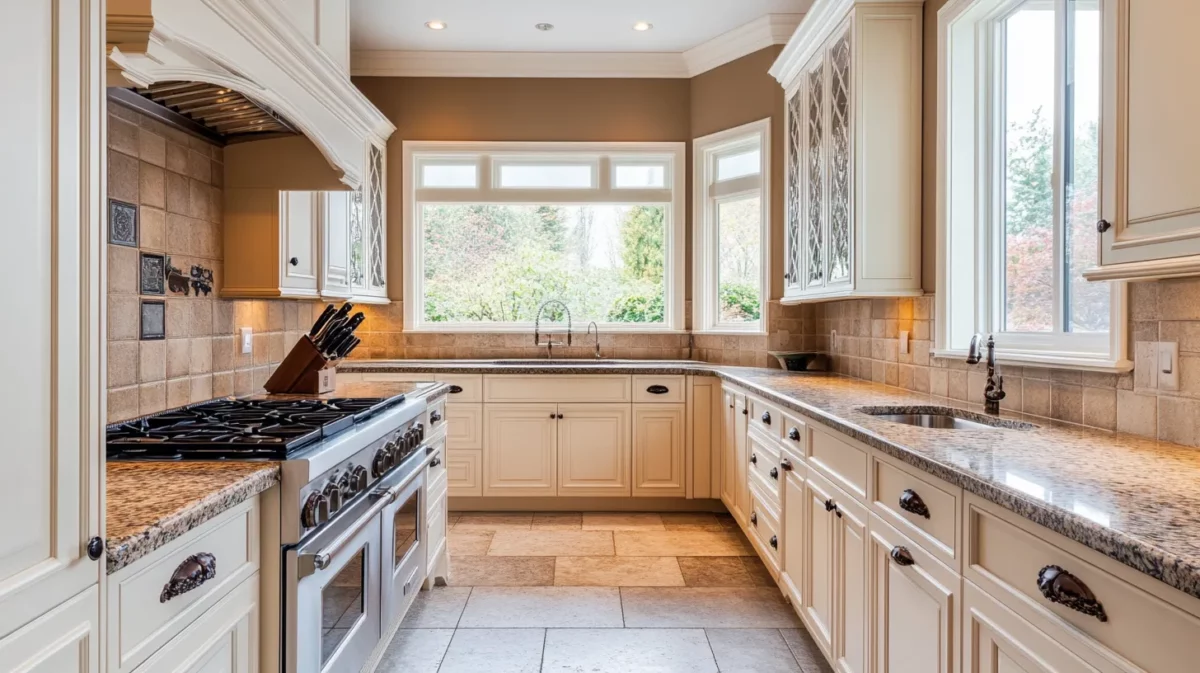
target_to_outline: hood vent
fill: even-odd
[[[270,109],[256,103],[232,89],[199,82],[168,81],[154,84],[148,87],[135,89],[136,93],[178,114],[203,127],[226,142],[236,142],[283,135],[293,135],[298,132],[280,116]]]

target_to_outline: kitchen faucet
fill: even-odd
[[[536,346],[540,347],[545,346],[547,349],[547,359],[552,358],[552,350],[555,345],[563,345],[562,341],[554,341],[552,336],[548,335],[546,342],[541,342],[540,335],[540,320],[547,307],[552,304],[556,304],[561,307],[567,316],[567,338],[565,345],[569,347],[572,343],[571,325],[572,326],[570,310],[564,303],[558,300],[551,299],[543,303],[539,308],[535,321],[534,341]]]
[[[600,347],[600,334],[598,325],[595,321],[591,321],[588,326],[585,336],[591,333],[592,329],[595,328],[595,351],[594,355],[595,359],[602,359]]]
[[[986,413],[996,415],[1000,414],[1000,401],[1007,396],[1003,388],[1003,376],[997,374],[995,351],[995,345],[993,336],[989,335],[986,343],[987,353],[987,379],[984,393]],[[983,339],[982,335],[977,333],[971,339],[966,363],[973,365],[979,363],[981,359],[980,345]]]

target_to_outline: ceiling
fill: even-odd
[[[683,52],[768,14],[793,14],[805,12],[812,2],[808,0],[351,0],[351,37],[354,50],[497,52],[609,52],[614,53]],[[425,22],[434,20],[446,22],[447,29],[436,32],[425,27]],[[651,22],[653,30],[636,32],[631,26],[638,21]],[[544,33],[533,27],[542,22],[553,24],[555,29]]]

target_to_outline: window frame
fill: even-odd
[[[403,311],[405,332],[525,333],[534,330],[533,322],[494,323],[478,322],[449,323],[424,320],[424,282],[420,209],[423,205],[458,203],[578,205],[582,204],[663,205],[666,209],[664,322],[652,324],[628,323],[600,323],[605,332],[685,333],[685,284],[686,142],[501,142],[403,141],[402,146],[402,209]],[[594,188],[552,187],[499,187],[499,164],[536,163],[540,161],[593,166]],[[477,162],[477,188],[427,188],[420,186],[419,165],[430,160],[443,163]],[[663,188],[615,188],[613,184],[616,164],[643,161],[665,166],[665,183]]]
[[[693,332],[700,334],[767,335],[769,303],[771,288],[771,118],[760,120],[698,138],[693,141],[693,322]],[[738,200],[759,193],[761,211],[760,220],[760,319],[754,323],[720,322],[719,292],[719,265],[717,245],[717,210],[721,203]],[[741,153],[756,142],[760,152],[760,169],[758,174],[737,177],[721,181],[716,180],[718,157]]]
[[[951,0],[938,13],[938,114],[936,201],[938,287],[934,357],[964,358],[972,333],[994,334],[1001,362],[1124,373],[1133,367],[1128,355],[1127,284],[1112,282],[1108,333],[1062,332],[1063,270],[1065,263],[1062,232],[1055,233],[1055,332],[1003,332],[1003,236],[1004,170],[1002,145],[1004,141],[1003,48],[999,23],[1024,4],[1021,0]],[[1055,227],[1062,229],[1064,216],[1062,181],[1066,40],[1056,40],[1053,171]],[[1042,0],[1037,2],[1055,10],[1056,36],[1065,35],[1066,0]]]

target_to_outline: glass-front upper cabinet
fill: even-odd
[[[362,188],[351,197],[349,226],[350,234],[350,276],[354,295],[359,302],[386,301],[388,296],[386,284],[387,276],[386,163],[385,147],[370,144]]]
[[[804,88],[802,82],[787,99],[785,114],[786,140],[785,169],[785,267],[784,280],[785,296],[792,296],[802,290],[803,269],[801,251],[801,221],[802,187],[800,159],[803,139],[804,109]]]

